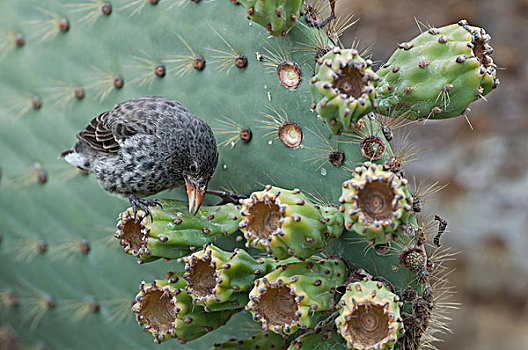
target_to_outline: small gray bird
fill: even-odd
[[[77,136],[79,140],[72,148],[60,154],[67,162],[83,170],[94,173],[99,184],[106,190],[129,199],[135,215],[138,207],[152,217],[147,206],[160,205],[154,200],[145,200],[139,198],[152,195],[164,190],[186,185],[190,212],[196,214],[204,198],[208,184],[217,166],[218,156],[215,138],[208,124],[192,114],[180,103],[171,99],[160,97],[144,97],[117,104],[111,111],[103,113],[93,119]]]

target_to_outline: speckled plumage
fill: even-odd
[[[79,140],[72,149],[62,154],[68,162],[95,175],[100,185],[109,192],[120,195],[143,197],[152,195],[164,190],[185,185],[185,175],[194,178],[201,186],[206,186],[216,168],[218,156],[215,139],[209,125],[189,112],[183,105],[171,99],[159,97],[144,97],[117,104],[111,111],[103,113],[96,117],[76,136]]]

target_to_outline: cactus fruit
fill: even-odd
[[[183,277],[187,282],[186,290],[196,304],[204,306],[206,310],[219,310],[239,308],[247,303],[248,299],[247,293],[252,289],[255,279],[263,276],[272,269],[273,264],[268,260],[261,259],[257,260],[243,250],[237,249],[232,253],[223,251],[211,244],[204,246],[203,250],[183,259],[185,263],[185,273]]]
[[[400,316],[400,306],[399,297],[388,289],[382,282],[370,281],[366,281],[352,283],[347,286],[346,291],[339,302],[339,316],[335,322],[339,333],[347,342],[348,349],[362,350],[371,349],[381,349],[386,350],[394,348],[396,341],[402,333],[403,326]]]
[[[150,284],[143,281],[139,286],[140,290],[136,297],[136,302],[132,307],[132,311],[137,314],[136,319],[145,331],[151,333],[156,344],[173,338],[178,339],[182,343],[193,340],[225,324],[239,309],[227,310],[215,312],[207,312],[202,308],[194,305],[191,297],[185,291],[185,282],[180,273],[170,274],[167,280],[157,280]]]
[[[293,256],[301,258],[307,258],[324,250],[330,241],[339,238],[343,231],[343,220],[337,208],[329,207],[322,207],[311,203],[306,196],[297,189],[291,191],[271,186],[267,186],[264,191],[251,193],[250,198],[243,200],[240,215],[244,218],[239,226],[247,241],[247,247],[266,249],[269,255],[272,255],[279,259],[283,259]]]
[[[345,214],[345,227],[365,237],[371,245],[386,244],[400,235],[399,226],[407,224],[412,213],[412,197],[407,188],[407,179],[400,179],[394,172],[383,170],[381,166],[366,161],[364,166],[356,168],[352,179],[343,183],[343,193],[340,199],[341,209]]]
[[[247,350],[262,349],[262,350],[267,349],[282,350],[286,348],[286,342],[283,337],[275,333],[271,332],[262,332],[255,335],[248,339],[230,339],[221,343],[215,343],[212,350],[219,349]]]
[[[486,95],[500,83],[496,78],[496,67],[491,57],[493,50],[489,43],[492,37],[482,28],[471,26],[464,19],[458,23],[439,28],[431,28],[409,42],[402,43],[385,64],[377,71],[382,81],[378,88],[380,113],[385,113],[391,110],[405,111],[408,118],[422,118],[441,119],[455,117],[463,114],[470,103]]]
[[[254,321],[261,322],[264,331],[270,330],[278,334],[289,335],[300,329],[313,328],[325,314],[332,310],[334,306],[334,297],[337,287],[344,283],[347,277],[347,268],[342,260],[333,258],[316,261],[308,260],[300,262],[290,262],[277,266],[276,270],[255,281],[255,285],[249,295],[250,300],[246,308],[253,316]]]
[[[363,59],[357,50],[353,49],[344,50],[336,46],[332,50],[317,60],[314,77],[309,81],[315,110],[323,119],[334,134],[338,134],[342,132],[351,132],[362,127],[358,123],[360,118],[373,110],[377,105],[375,99],[376,95],[375,88],[379,79],[378,75],[371,69],[372,61]]]
[[[135,218],[131,207],[120,214],[115,237],[119,240],[126,253],[137,257],[139,263],[154,261],[162,257],[172,259],[183,257],[200,247],[221,237],[227,236],[237,231],[238,224],[241,220],[239,213],[240,206],[230,205],[202,207],[195,216],[188,213],[188,207],[185,202],[166,200],[160,200],[161,208],[150,209],[153,220],[142,210],[138,211]]]
[[[300,13],[302,2],[301,0],[239,0],[241,4],[245,7],[248,13],[247,18],[260,25],[265,27],[269,34],[273,36],[286,36],[289,30],[294,27],[297,23]]]

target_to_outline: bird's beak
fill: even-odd
[[[196,214],[202,203],[205,195],[207,186],[201,187],[197,182],[197,181],[190,177],[185,177],[185,181],[188,195],[189,211],[192,215],[196,215]]]

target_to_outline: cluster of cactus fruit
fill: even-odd
[[[248,23],[238,1],[92,0],[66,6],[59,1],[22,0],[0,3],[0,79],[7,84],[0,104],[1,142],[14,152],[0,159],[2,198],[2,263],[0,293],[5,311],[0,320],[14,329],[24,344],[62,348],[103,348],[118,344],[138,347],[147,344],[135,325],[116,321],[115,301],[124,300],[123,310],[130,310],[131,287],[141,279],[171,270],[164,278],[141,282],[132,309],[139,324],[160,343],[173,338],[196,349],[416,349],[434,340],[434,332],[442,328],[438,299],[444,287],[442,257],[436,244],[447,223],[437,216],[438,225],[421,217],[423,199],[435,186],[411,187],[404,174],[403,164],[412,158],[408,145],[391,146],[393,131],[408,120],[448,118],[467,114],[469,104],[498,87],[488,33],[463,21],[440,28],[429,28],[411,41],[399,44],[392,56],[376,71],[371,60],[355,48],[345,48],[338,38],[349,25],[335,8],[336,0],[240,0],[247,13]],[[90,178],[71,172],[68,183],[62,166],[53,164],[58,153],[72,144],[70,137],[96,115],[125,99],[147,95],[162,95],[180,101],[213,127],[219,146],[219,166],[209,188],[230,190],[248,196],[239,203],[203,206],[195,215],[189,214],[186,203],[175,199],[160,200],[161,208],[151,208],[152,217],[128,208],[119,215],[115,236],[127,254],[137,257],[140,267],[99,239],[102,226],[111,226],[121,203],[108,197]],[[81,326],[86,335],[73,340],[67,334],[77,334]],[[23,196],[17,205],[11,198]]]

